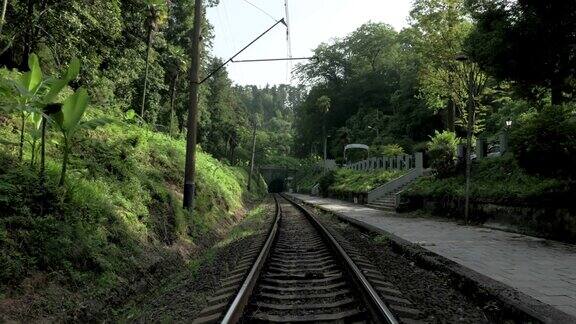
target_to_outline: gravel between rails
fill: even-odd
[[[389,245],[387,238],[374,234],[361,232],[356,228],[339,220],[331,214],[316,211],[318,218],[325,226],[329,226],[351,244],[363,252],[390,282],[396,285],[419,309],[427,315],[427,321],[434,323],[490,323],[487,313],[466,296],[453,287],[450,277],[445,273],[423,269],[416,266],[414,262],[400,254],[394,252]]]
[[[283,198],[279,198],[282,211],[281,225],[279,229],[278,237],[260,277],[259,282],[252,296],[252,301],[245,311],[244,318],[239,321],[245,323],[277,321],[286,322],[317,322],[321,321],[348,322],[365,322],[368,316],[353,288],[353,284],[345,274],[334,253],[322,238],[321,234],[301,212]]]

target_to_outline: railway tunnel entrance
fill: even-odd
[[[260,172],[266,183],[268,187],[268,191],[271,193],[278,193],[286,191],[290,191],[291,187],[291,180],[295,174],[296,174],[297,170],[282,166],[266,165],[259,168]]]

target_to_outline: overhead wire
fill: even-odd
[[[272,15],[263,9],[259,7],[251,2],[247,0],[242,0],[252,6],[266,15],[272,19],[272,20],[277,21],[279,20]]]
[[[233,36],[232,29],[229,16],[228,13],[228,9],[226,3],[227,0],[220,0],[223,5],[224,14],[226,23],[231,36],[233,50],[230,52],[233,53],[239,48],[237,45],[235,37]],[[241,79],[243,79],[245,74],[244,71],[244,67],[240,66],[241,67],[237,67]]]

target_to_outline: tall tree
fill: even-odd
[[[491,73],[500,78],[519,82],[524,89],[529,89],[535,86],[542,86],[550,89],[552,103],[558,104],[574,96],[576,87],[573,82],[576,71],[576,1],[506,0],[492,0],[474,1],[468,0],[468,4],[477,23],[477,27],[468,40],[467,46],[472,57]]]
[[[150,55],[154,38],[154,34],[167,18],[166,14],[167,8],[166,0],[144,0],[147,7],[147,12],[148,12],[146,21],[147,31],[146,53],[145,62],[145,72],[142,96],[141,111],[140,116],[144,119],[144,112],[145,108],[149,73]]]
[[[457,76],[455,58],[462,53],[463,44],[471,28],[471,24],[465,19],[465,11],[464,0],[415,0],[410,16],[412,35],[412,42],[416,49],[421,55],[424,62],[422,66],[420,79],[422,87],[421,91],[430,107],[436,110],[444,110],[446,117],[446,125],[449,131],[454,131],[458,113],[457,109],[464,104],[457,102],[457,97],[453,90]]]
[[[322,130],[323,152],[323,156],[324,162],[326,162],[327,156],[327,142],[326,119],[326,115],[329,113],[331,105],[331,99],[327,96],[325,95],[318,98],[317,103],[317,107],[319,112],[322,116]]]

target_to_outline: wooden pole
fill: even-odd
[[[202,0],[195,0],[195,8],[191,55],[190,83],[191,89],[190,88],[189,106],[187,127],[188,129],[187,136],[185,173],[183,207],[192,212],[194,207],[195,183],[195,168],[196,154],[197,132],[198,93],[199,85],[200,53],[200,44],[201,28],[203,21],[203,13]]]

